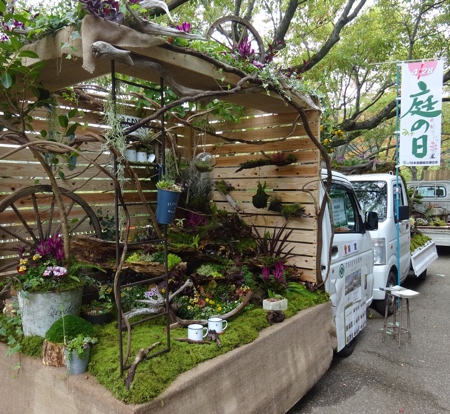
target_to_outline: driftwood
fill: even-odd
[[[241,210],[239,206],[235,200],[227,193],[223,192],[221,189],[221,185],[218,186],[216,182],[213,183],[214,188],[220,192],[226,199],[232,208],[236,211],[237,215],[241,218],[239,214]],[[231,190],[228,186],[229,184],[222,180],[220,184],[224,185],[227,190]]]
[[[108,43],[103,41],[97,41],[92,44],[92,52],[94,56],[99,59],[115,60],[133,66],[156,72],[161,78],[163,78],[173,92],[179,97],[186,97],[195,96],[199,94],[202,94],[206,91],[185,87],[178,83],[162,65],[156,62],[152,61],[148,57],[143,58],[129,51],[119,49]]]
[[[139,308],[133,309],[125,313],[124,314],[124,318],[129,319],[135,316],[142,315],[150,314],[154,314],[158,313],[162,311],[165,303],[165,300],[159,292],[157,294],[158,298],[156,299],[142,300],[138,300],[136,302],[145,303],[149,306],[145,308]],[[178,290],[169,296],[169,303],[180,293],[186,288],[193,286],[193,283],[188,279]]]
[[[138,364],[144,360],[150,351],[151,350],[157,346],[161,344],[161,342],[157,342],[145,349],[141,349],[136,356],[134,361],[130,368],[125,383],[128,391],[134,378],[136,369]]]
[[[208,345],[212,342],[216,342],[217,346],[220,347],[222,346],[221,342],[219,338],[219,334],[214,330],[209,330],[205,340],[198,340],[200,341],[190,339],[188,338],[173,338],[175,341],[184,342],[192,344]]]
[[[223,320],[227,320],[239,313],[249,302],[253,294],[250,290],[243,298],[242,302],[233,310],[223,315],[212,315],[215,317],[219,317],[223,319]],[[196,324],[207,325],[208,321],[203,319],[199,320],[187,320],[176,317],[177,322],[170,325],[170,329],[173,329],[181,327],[186,327],[192,324]]]
[[[211,342],[206,340],[202,340],[198,341],[187,338],[173,338],[173,340],[181,342],[185,342],[193,344],[208,345],[212,344],[211,343]]]
[[[133,17],[135,21],[134,29],[143,33],[156,36],[170,36],[194,40],[206,40],[204,37],[191,33],[184,32],[174,28],[159,25],[150,21],[142,19],[135,11],[126,4],[127,9]],[[144,6],[146,0],[140,4],[144,7]],[[170,18],[171,17],[167,9],[167,13]],[[163,8],[162,5],[157,7]]]

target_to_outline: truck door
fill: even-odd
[[[407,276],[410,268],[410,227],[409,218],[399,222],[400,251],[400,278],[402,282]],[[399,206],[408,206],[405,189],[403,183],[399,179],[398,186]],[[396,192],[397,184],[395,181],[392,183],[393,187],[392,195],[393,193],[393,205],[394,217],[398,216],[397,215],[396,210]],[[393,244],[392,248],[396,248],[397,244],[397,240],[393,240]]]
[[[366,324],[366,308],[371,304],[373,295],[373,252],[371,238],[369,232],[365,231],[362,216],[352,186],[343,182],[342,184],[333,183],[330,195],[334,232],[334,237],[331,249],[331,260],[329,274],[329,293],[333,304],[339,351],[355,337]],[[323,244],[328,245],[325,239]]]

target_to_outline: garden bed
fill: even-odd
[[[2,374],[0,381],[0,397],[2,401],[2,412],[18,412],[41,413],[56,412],[60,414],[71,413],[167,413],[182,412],[186,414],[209,411],[217,413],[234,413],[238,411],[249,413],[278,413],[287,411],[308,391],[327,370],[331,362],[335,345],[335,328],[332,322],[331,301],[302,311],[281,323],[264,329],[253,342],[201,363],[179,376],[158,396],[151,401],[141,404],[126,404],[120,401],[109,391],[99,384],[93,375],[66,376],[66,369],[43,366],[39,360],[19,355],[6,358],[6,346],[1,343],[2,355],[0,362]],[[197,345],[187,344],[186,353],[195,346],[211,347],[216,345]],[[20,369],[13,369],[19,363]],[[96,362],[94,350],[93,362]],[[109,375],[118,375],[116,371]],[[117,348],[113,353],[117,356]],[[144,364],[140,369],[146,369]]]

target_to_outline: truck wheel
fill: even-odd
[[[426,279],[427,275],[427,269],[425,270],[417,277],[420,281],[424,281]]]
[[[386,296],[385,299],[381,300],[374,300],[372,306],[374,309],[384,317],[385,313],[386,300]],[[387,282],[386,287],[389,287],[397,285],[397,278],[395,273],[391,270],[389,274]],[[395,305],[395,301],[394,297],[391,296],[389,300],[388,307],[388,316],[392,315],[394,313]]]
[[[355,348],[357,336],[356,338],[353,338],[349,344],[348,344],[342,349],[338,352],[337,351],[336,356],[341,357],[346,357],[350,356],[353,352]]]

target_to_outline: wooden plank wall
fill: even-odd
[[[173,124],[169,124],[177,145],[188,160],[204,149],[216,157],[217,164],[212,174],[214,179],[227,181],[236,188],[229,194],[240,206],[244,219],[250,224],[255,224],[261,232],[281,226],[286,222],[284,218],[265,209],[256,209],[251,202],[252,195],[256,192],[257,182],[266,182],[268,194],[276,191],[281,197],[283,202],[298,202],[305,206],[310,218],[289,218],[287,227],[294,230],[289,241],[294,244],[295,258],[290,263],[302,269],[305,280],[315,281],[315,262],[317,235],[316,212],[315,204],[318,197],[319,153],[306,134],[301,122],[291,129],[297,114],[270,115],[246,111],[240,123],[217,124],[216,132],[241,141],[230,143],[223,139],[208,136],[201,139],[201,146],[194,145],[198,134],[181,126],[175,128]],[[63,169],[65,180],[58,178],[59,185],[79,195],[96,212],[114,214],[114,189],[112,179],[79,156],[75,169],[70,170],[66,165]],[[49,184],[48,178],[40,165],[28,149],[24,149],[0,161],[0,200],[21,189],[39,184]],[[293,152],[297,159],[297,163],[281,167],[267,166],[235,172],[241,163],[247,160],[261,158],[261,150],[269,155],[279,151]],[[82,119],[74,119],[85,125],[76,132],[82,134],[89,132],[98,134],[103,131],[103,114],[90,103],[78,102],[77,107],[83,111]],[[149,222],[135,189],[125,184],[125,196],[132,218],[132,226],[136,229],[145,227]],[[0,228],[0,270],[8,263],[16,262],[16,256],[13,250],[20,242]],[[155,174],[153,167],[135,166],[134,170],[142,179],[141,184],[150,204],[155,205],[156,197],[154,181],[150,177]],[[83,153],[104,167],[111,166],[111,157],[98,142],[82,144]],[[35,225],[32,201],[29,197],[20,201],[19,208],[29,225]],[[23,226],[13,211],[9,209],[0,214],[0,225],[5,226]],[[213,199],[217,206],[230,212],[234,210],[219,192],[215,192]],[[317,111],[310,111],[308,116],[310,128],[318,135],[319,123]],[[70,210],[70,221],[86,215],[76,203]],[[43,211],[43,217],[50,214],[50,198],[42,199],[40,207]],[[35,132],[46,128],[43,111],[34,125]],[[76,231],[82,232],[92,232],[87,219]],[[0,146],[1,156],[13,148]],[[68,112],[73,103],[62,101]],[[253,144],[254,139],[265,141],[263,145]],[[130,110],[126,114],[137,115]],[[95,98],[101,100],[101,95]],[[308,189],[309,193],[301,190]]]
[[[223,125],[222,133],[228,137],[239,138],[248,142],[230,143],[223,140],[218,143],[208,139],[209,151],[217,156],[217,163],[213,173],[216,180],[224,180],[235,188],[229,194],[238,204],[247,223],[256,225],[261,235],[267,230],[272,233],[274,228],[280,227],[286,223],[285,218],[271,211],[255,208],[252,203],[252,197],[256,192],[258,181],[267,184],[266,194],[277,193],[285,203],[297,202],[303,205],[310,217],[306,218],[288,218],[287,229],[293,230],[289,240],[295,256],[289,263],[302,269],[304,280],[316,281],[316,255],[317,233],[316,209],[318,197],[318,181],[320,166],[318,150],[307,136],[303,125],[299,123],[292,131],[292,126],[297,114],[283,114],[261,116],[254,118],[249,118],[238,125]],[[291,152],[297,157],[297,163],[280,167],[270,165],[236,172],[240,164],[246,161],[262,158],[261,149],[267,156],[279,151]],[[319,120],[317,111],[311,111],[308,116],[309,126],[318,137]],[[220,193],[216,192],[213,199],[221,209],[234,210]],[[261,145],[251,144],[251,140],[262,140],[268,143]]]

